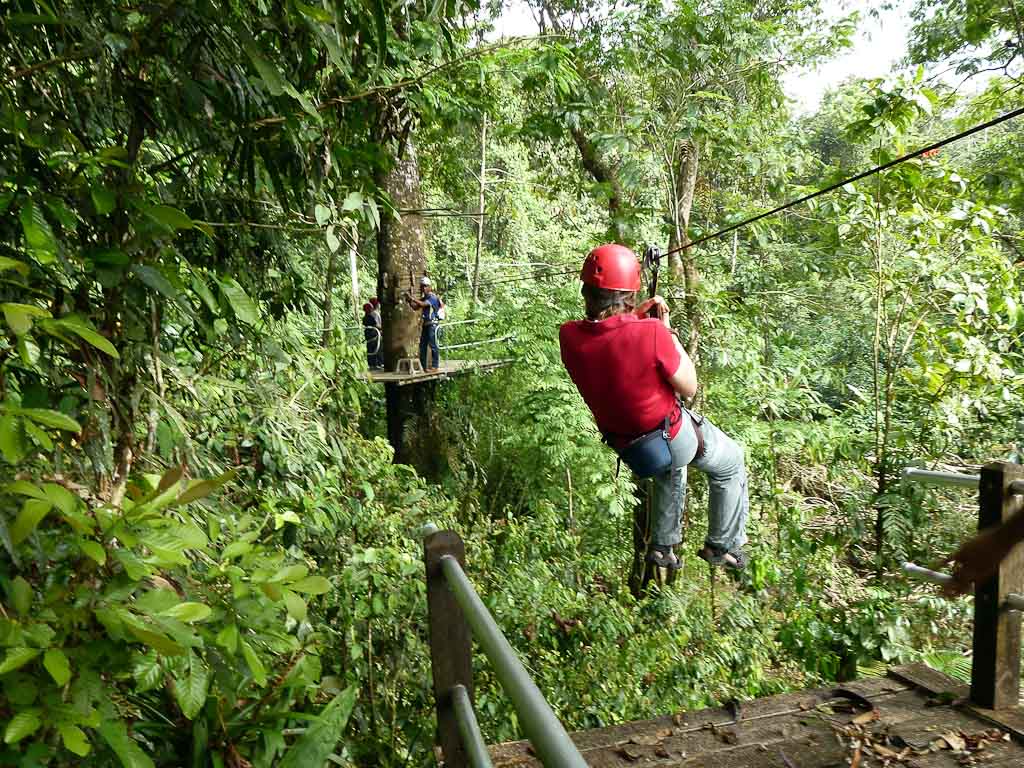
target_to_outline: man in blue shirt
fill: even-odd
[[[439,368],[439,350],[437,342],[437,336],[438,316],[441,306],[440,298],[431,289],[431,280],[425,276],[420,279],[421,300],[413,298],[407,292],[406,299],[411,307],[422,310],[422,325],[419,349],[419,356],[421,364],[425,372],[436,372]],[[430,347],[432,365],[427,368],[427,351]]]

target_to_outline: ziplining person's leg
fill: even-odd
[[[708,562],[721,563],[726,555],[734,557],[747,542],[746,526],[749,509],[747,478],[743,449],[740,445],[705,418],[701,426],[704,438],[705,454],[692,464],[708,476],[709,496],[708,533],[706,541],[706,550],[710,548],[712,559]],[[740,568],[746,563],[738,563]]]
[[[691,423],[684,413],[684,421],[678,433],[669,445],[673,461],[672,467],[667,471],[654,477],[654,494],[653,517],[651,524],[652,544],[654,548],[648,559],[661,567],[669,567],[671,548],[682,542],[682,511],[686,493],[687,466],[692,460],[697,450],[697,440]]]

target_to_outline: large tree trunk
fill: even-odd
[[[378,234],[378,295],[381,299],[383,332],[382,347],[386,367],[393,371],[401,358],[418,358],[421,325],[420,312],[409,307],[404,298],[407,291],[418,297],[418,281],[426,271],[426,242],[423,217],[418,213],[406,213],[397,218],[383,219]],[[433,455],[437,452],[429,450],[430,438],[417,439],[417,434],[430,435],[435,433],[430,424],[434,386],[425,383],[399,387],[394,384],[385,384],[388,438],[394,450],[394,463],[412,464],[425,475],[435,471]],[[420,177],[415,147],[409,138],[394,166],[378,183],[399,210],[418,211],[421,207]]]
[[[699,159],[699,147],[690,140],[685,140],[676,156],[675,167],[671,169],[668,219],[670,226],[669,251],[686,245],[689,241],[688,230],[695,192]],[[693,250],[687,249],[669,256],[672,271],[684,279],[684,307],[689,327],[685,342],[686,351],[697,365],[699,361],[699,346],[701,326],[701,309],[698,296],[700,276]]]
[[[423,218],[419,213],[406,213],[397,218],[382,219],[377,238],[378,250],[378,295],[381,300],[383,331],[382,341],[385,366],[392,371],[400,358],[418,358],[420,327],[420,313],[406,305],[404,295],[407,291],[418,297],[418,279],[425,274],[426,258],[426,243]],[[420,178],[415,148],[411,140],[405,141],[404,150],[392,169],[380,182],[381,187],[390,197],[399,210],[418,211],[421,207]]]

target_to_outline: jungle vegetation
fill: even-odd
[[[467,0],[154,1],[10,0],[0,18],[0,765],[299,767],[305,765],[430,766],[434,721],[418,527],[432,521],[465,537],[470,577],[561,718],[577,729],[810,686],[914,659],[962,677],[969,668],[969,601],[947,601],[899,576],[899,561],[938,562],[977,524],[972,500],[961,492],[904,487],[898,472],[911,463],[955,470],[1021,454],[1024,406],[1024,122],[1007,123],[672,258],[660,277],[702,381],[698,407],[744,442],[752,478],[751,567],[741,579],[712,581],[694,554],[703,536],[704,488],[694,477],[687,509],[686,567],[671,586],[634,597],[628,585],[635,483],[616,466],[559,362],[556,325],[581,313],[575,270],[587,249],[606,240],[673,247],[1021,105],[1024,32],[1016,3],[916,0],[906,66],[883,80],[852,79],[829,93],[815,114],[796,115],[781,86],[785,73],[834,57],[851,43],[859,17],[828,21],[820,0],[637,0],[598,6],[573,0],[527,0],[541,31],[534,38],[496,39],[492,28],[502,3]],[[359,306],[373,294],[382,297],[388,362],[408,351],[418,321],[400,297],[422,273],[432,275],[449,309],[446,346],[496,339],[443,355],[514,359],[515,365],[389,398],[367,380]],[[518,737],[517,719],[485,664],[478,664],[476,706],[490,742]]]

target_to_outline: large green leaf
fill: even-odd
[[[8,257],[0,256],[0,272],[13,269],[23,276],[27,276],[29,272],[29,267],[24,263]]]
[[[255,326],[259,323],[259,313],[256,305],[237,281],[232,277],[219,278],[220,288],[239,321]]]
[[[14,716],[7,725],[4,734],[4,744],[14,744],[31,735],[37,731],[42,725],[41,712],[37,709],[31,709],[19,713]]]
[[[321,713],[319,720],[313,723],[288,750],[279,764],[277,768],[304,768],[323,765],[343,735],[357,697],[357,687],[351,686],[333,699]]]
[[[26,408],[20,408],[13,412],[32,420],[38,423],[51,428],[76,433],[81,432],[81,427],[75,420],[63,413],[50,409]]]
[[[8,326],[19,336],[26,334],[31,330],[33,319],[41,317],[51,317],[50,313],[45,309],[31,305],[9,302],[0,304],[0,309],[3,313]]]
[[[58,728],[64,747],[73,753],[79,756],[86,756],[91,750],[91,745],[83,731],[77,726],[70,724],[59,724]]]
[[[112,212],[116,204],[116,195],[111,191],[99,185],[93,185],[90,190],[92,200],[97,213],[101,215],[106,215]]]
[[[244,640],[240,642],[242,654],[257,685],[261,687],[266,684],[266,673],[265,668],[252,647]]]
[[[273,96],[280,96],[284,94],[288,84],[283,76],[274,65],[263,56],[255,41],[250,39],[242,41],[245,50],[267,88]]]
[[[28,449],[21,419],[13,413],[7,412],[0,419],[0,452],[8,463],[16,465],[23,459]]]
[[[303,579],[297,582],[290,584],[290,588],[296,592],[317,595],[326,594],[331,588],[331,584],[325,577],[314,575]]]
[[[183,602],[173,606],[167,610],[162,611],[160,615],[187,623],[199,621],[203,621],[211,615],[212,611],[210,607],[202,603],[196,602]]]
[[[32,533],[41,521],[53,507],[49,500],[27,499],[10,529],[11,539],[14,545],[18,545]]]
[[[205,703],[210,679],[210,670],[200,658],[190,651],[188,673],[182,678],[174,678],[174,696],[184,716],[190,720],[194,719]]]
[[[137,742],[129,736],[127,729],[124,723],[120,720],[104,719],[99,728],[100,734],[120,761],[123,768],[155,768],[153,761],[144,753]]]
[[[15,647],[7,650],[6,655],[0,665],[0,676],[20,668],[35,659],[41,652],[38,648]]]
[[[233,468],[212,479],[202,480],[192,483],[177,499],[175,504],[182,505],[206,497],[215,490],[229,482],[238,474],[238,468]]]
[[[41,207],[31,200],[27,200],[23,205],[20,211],[20,219],[27,244],[30,251],[40,262],[46,264],[54,261],[57,251],[57,241]]]
[[[119,354],[109,340],[104,337],[85,319],[77,315],[68,315],[61,318],[47,322],[48,327],[71,333],[78,336],[88,343],[112,357],[118,358]]]
[[[158,652],[167,656],[177,656],[184,655],[186,651],[183,647],[169,638],[159,633],[129,623],[127,627],[133,636],[141,642],[151,647]]]
[[[147,286],[163,295],[167,298],[178,303],[182,303],[181,296],[164,275],[158,270],[152,266],[140,264],[136,264],[131,267],[131,272],[137,276]]]
[[[183,230],[192,229],[194,224],[191,218],[181,210],[167,205],[155,205],[146,209],[146,215],[170,230]]]
[[[44,666],[56,683],[60,686],[64,685],[71,679],[71,670],[70,663],[63,651],[59,649],[50,649],[45,653],[43,662]]]
[[[13,606],[18,615],[23,616],[27,615],[30,609],[33,596],[33,591],[31,585],[22,577],[18,575],[11,583],[10,589]]]

